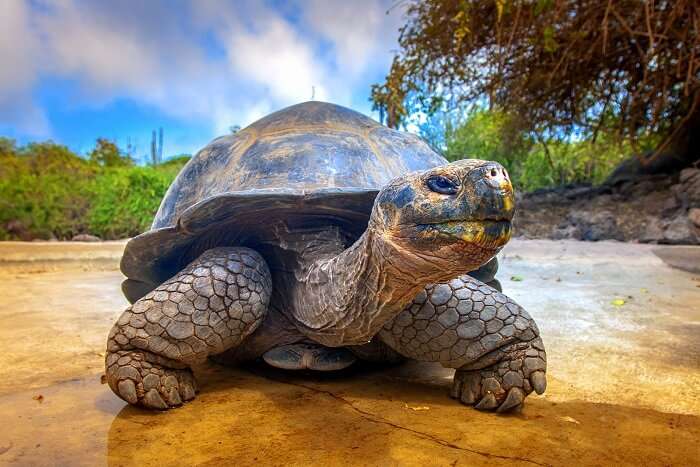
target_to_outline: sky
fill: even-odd
[[[384,81],[397,46],[398,30],[404,20],[401,5],[395,0],[291,0],[287,1],[211,0],[0,0],[0,135],[16,139],[20,143],[51,139],[83,154],[90,150],[99,136],[109,138],[125,149],[130,142],[137,160],[149,153],[152,129],[164,128],[164,156],[195,152],[215,137],[227,133],[233,124],[244,127],[271,112],[313,98],[343,105],[371,115],[370,84]]]

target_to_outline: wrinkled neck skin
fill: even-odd
[[[316,341],[328,346],[358,345],[368,342],[386,322],[398,315],[427,284],[449,280],[460,274],[474,269],[491,258],[496,252],[491,250],[476,253],[477,267],[453,260],[445,260],[440,258],[456,258],[460,255],[432,255],[409,250],[393,237],[370,227],[352,246],[333,257],[314,261],[304,267],[297,275],[297,286],[292,297],[297,325],[304,334]]]

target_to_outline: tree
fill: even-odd
[[[447,103],[454,106],[484,102],[489,108],[506,109],[525,123],[524,130],[550,136],[577,132],[579,137],[595,139],[601,130],[631,143],[658,135],[661,139],[656,151],[642,159],[643,165],[663,169],[690,164],[699,158],[700,118],[700,3],[695,0],[428,0],[408,2],[407,22],[400,31],[400,49],[383,84],[372,86],[372,98],[375,108],[386,114],[387,125],[396,127],[413,111],[431,112]]]
[[[489,160],[496,160],[500,162],[511,172],[515,172],[517,162],[523,159],[532,146],[534,142],[522,132],[509,133],[510,129],[517,128],[511,121],[512,117],[503,112],[474,108],[460,125],[448,126],[445,137],[446,141],[445,156],[448,160],[455,160],[467,157],[474,157]]]
[[[90,152],[89,157],[90,160],[103,166],[108,167],[130,166],[134,163],[128,155],[122,155],[116,144],[104,138],[98,138],[94,149]]]

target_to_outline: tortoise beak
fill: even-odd
[[[463,182],[466,189],[460,202],[456,203],[452,218],[444,221],[424,225],[422,231],[430,237],[456,238],[464,242],[478,245],[487,248],[500,248],[510,240],[512,231],[511,224],[514,214],[514,192],[507,172],[499,163],[487,162],[470,170],[464,175]]]
[[[472,184],[477,207],[475,215],[476,219],[491,220],[503,220],[512,221],[515,212],[514,191],[509,177],[506,170],[500,164],[491,162],[469,172],[467,182]]]
[[[422,229],[425,236],[435,238],[444,237],[457,239],[466,243],[475,244],[485,248],[489,248],[493,249],[502,247],[510,240],[512,232],[510,220],[465,220],[463,221],[450,221],[439,223],[425,225]]]

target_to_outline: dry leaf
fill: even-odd
[[[405,406],[405,408],[410,409],[415,411],[419,411],[430,410],[430,407],[426,406],[409,406],[408,404],[404,404]]]
[[[581,423],[577,420],[571,417],[567,416],[562,416],[561,419],[567,422],[578,424],[580,424]]]

